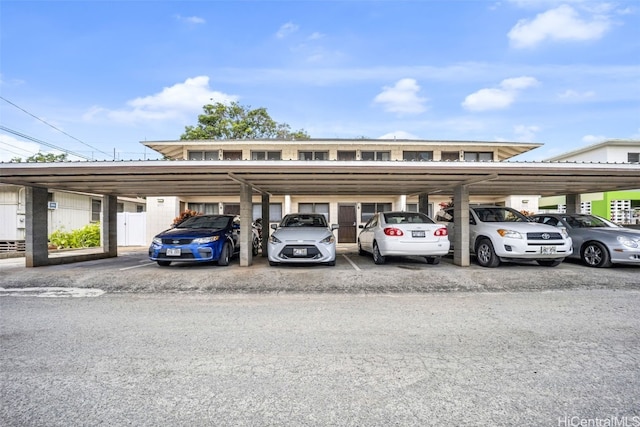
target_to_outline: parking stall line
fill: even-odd
[[[356,271],[361,271],[361,270],[346,254],[342,254],[342,255]]]
[[[132,266],[118,269],[120,270],[118,271],[123,271],[137,268],[149,266],[155,264],[155,262],[151,262],[143,264],[134,266]]]

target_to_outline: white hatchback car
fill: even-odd
[[[333,266],[336,262],[336,240],[332,230],[339,228],[337,224],[329,226],[324,215],[311,213],[293,213],[285,216],[278,225],[274,224],[270,226],[275,230],[268,239],[268,256],[269,264],[273,266],[282,263],[305,263],[324,264]]]
[[[572,240],[569,236],[566,229],[533,222],[516,210],[508,207],[496,206],[471,206],[469,210],[469,248],[471,253],[475,253],[478,264],[484,267],[497,267],[501,261],[512,260],[535,260],[539,265],[551,267],[557,266],[568,256],[572,254]],[[448,208],[437,215],[437,220],[446,222],[450,237],[454,238],[453,221],[454,208]]]
[[[449,251],[450,245],[447,228],[435,222],[425,214],[416,212],[388,212],[376,213],[364,226],[358,238],[358,248],[360,254],[371,253],[376,264],[384,264],[386,256],[416,256],[425,257],[428,264],[438,264],[441,256],[446,255]]]

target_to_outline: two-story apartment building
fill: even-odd
[[[638,190],[630,191],[619,191],[585,194],[581,195],[582,211],[603,217],[622,224],[640,224],[640,182],[638,182]],[[640,163],[640,140],[610,140],[591,145],[555,156],[545,160],[553,162],[600,163]],[[548,212],[555,211],[565,211],[565,195],[556,197],[543,197],[539,201],[540,208]]]
[[[173,160],[210,161],[228,160],[247,161],[337,161],[458,162],[501,162],[540,146],[535,143],[466,141],[398,140],[363,139],[311,139],[298,141],[278,140],[217,140],[143,141],[144,145],[162,154],[165,158]],[[420,194],[402,194],[395,196],[334,196],[329,193],[323,196],[288,195],[284,194],[270,196],[270,222],[278,222],[284,214],[292,212],[315,212],[325,214],[330,222],[339,224],[338,241],[342,243],[351,243],[356,241],[358,225],[365,223],[376,211],[393,210],[419,211]],[[167,197],[149,197],[147,205],[147,231],[149,240],[158,232],[166,228],[179,213],[187,209],[205,213],[239,213],[240,205],[239,196],[173,197],[167,194]],[[536,211],[538,195],[526,195],[498,199],[486,197],[473,199],[477,203],[500,203],[521,210]],[[450,195],[433,194],[428,197],[427,206],[421,209],[431,215],[439,209],[439,204],[451,202]],[[253,202],[254,219],[261,217],[262,208],[260,195],[255,195]]]

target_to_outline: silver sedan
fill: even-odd
[[[609,267],[613,264],[631,264],[640,265],[640,230],[621,227],[611,222],[597,216],[585,214],[538,214],[531,217],[534,221],[559,227],[564,227],[573,241],[573,253],[570,257],[579,258],[589,267]]]
[[[270,265],[277,265],[281,263],[305,263],[324,264],[333,266],[336,262],[336,240],[332,230],[339,228],[336,224],[329,226],[324,215],[309,213],[294,213],[286,215],[278,225],[274,224],[270,226],[275,230],[268,239],[268,257]]]
[[[359,254],[372,253],[375,264],[383,264],[388,256],[418,256],[425,257],[428,264],[438,264],[441,256],[445,255],[449,252],[450,246],[447,228],[435,222],[425,214],[416,212],[382,212],[374,215],[363,228],[358,238]]]

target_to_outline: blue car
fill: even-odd
[[[239,217],[235,215],[200,215],[189,218],[176,226],[155,236],[149,248],[149,256],[151,260],[156,261],[161,266],[168,266],[173,262],[216,262],[221,266],[227,266],[232,256],[239,253],[240,245],[239,235],[240,227]]]

